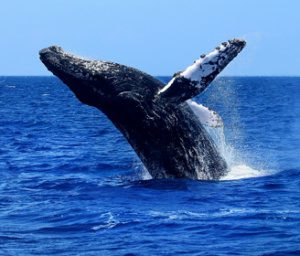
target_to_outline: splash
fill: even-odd
[[[138,173],[138,176],[143,180],[151,180],[152,178],[151,174],[149,173],[145,166],[142,166],[141,168],[141,172]]]
[[[266,170],[260,169],[255,169],[249,166],[246,161],[241,152],[240,152],[231,145],[226,142],[226,140],[223,126],[214,127],[208,125],[204,125],[206,130],[214,141],[217,147],[217,148],[221,155],[225,160],[229,168],[228,174],[220,179],[223,181],[234,180],[261,177],[265,176],[270,175],[271,172]],[[148,180],[152,179],[150,174],[145,167],[140,164],[136,163],[135,167],[138,171],[136,173],[139,179],[144,180]]]
[[[234,165],[230,166],[229,173],[220,180],[230,180],[245,179],[250,178],[261,177],[266,176],[270,174],[268,171],[264,170],[258,170],[251,168],[251,167],[244,164],[239,164],[241,165]]]
[[[220,180],[232,180],[250,178],[259,177],[268,175],[268,172],[264,170],[258,170],[254,169],[248,165],[242,155],[242,153],[237,150],[232,146],[226,143],[225,135],[224,131],[224,127],[218,127],[216,128],[212,127],[204,126],[207,131],[210,135],[214,141],[221,155],[225,160],[229,168],[229,173]]]
[[[189,104],[192,108],[193,111],[197,116],[210,136],[216,144],[217,148],[221,155],[225,160],[229,168],[229,173],[220,180],[232,180],[259,177],[268,175],[268,172],[264,170],[258,170],[254,169],[247,165],[246,161],[242,157],[240,152],[239,152],[231,145],[226,142],[223,123],[221,119],[217,113],[207,108],[207,110],[214,114],[209,116],[206,112],[203,114],[203,110],[204,106],[193,101],[190,101]],[[213,126],[214,122],[207,121],[203,122],[203,115],[205,114],[206,119],[214,116],[218,116],[218,125],[214,125]]]

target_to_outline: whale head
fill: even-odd
[[[113,62],[90,60],[73,55],[64,51],[61,47],[55,46],[51,46],[43,49],[39,52],[40,58],[49,71],[50,71],[64,82],[75,94],[80,101],[88,105],[99,107],[109,104],[110,105],[116,101],[120,102],[123,99],[133,99],[137,97],[144,97],[145,100],[149,99],[164,85],[160,81],[147,74],[133,68]]]

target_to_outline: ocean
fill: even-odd
[[[219,77],[205,92],[194,100],[218,112],[224,123],[224,129],[216,132],[222,135],[223,153],[231,168],[229,174],[220,181],[207,181],[170,179],[152,180],[127,142],[106,117],[96,109],[81,104],[61,81],[54,77],[0,77],[0,255],[197,255],[300,255],[300,77]],[[166,82],[170,77],[157,77]]]

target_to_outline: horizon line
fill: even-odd
[[[300,73],[299,75],[220,75],[215,78],[222,77],[300,77]],[[54,75],[0,75],[0,77],[54,77],[58,78]],[[174,75],[151,75],[154,77],[171,77]]]

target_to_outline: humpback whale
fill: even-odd
[[[53,46],[43,49],[39,53],[40,59],[48,69],[68,86],[82,103],[95,107],[104,113],[124,136],[132,147],[153,178],[182,178],[215,180],[225,175],[228,171],[227,164],[218,151],[214,142],[195,113],[189,100],[193,97],[204,91],[213,80],[225,67],[245,46],[245,40],[233,39],[221,44],[208,54],[203,55],[183,71],[177,72],[167,84],[137,69],[116,63],[107,61],[88,60],[65,52],[61,47]],[[211,111],[204,107],[203,111]]]

